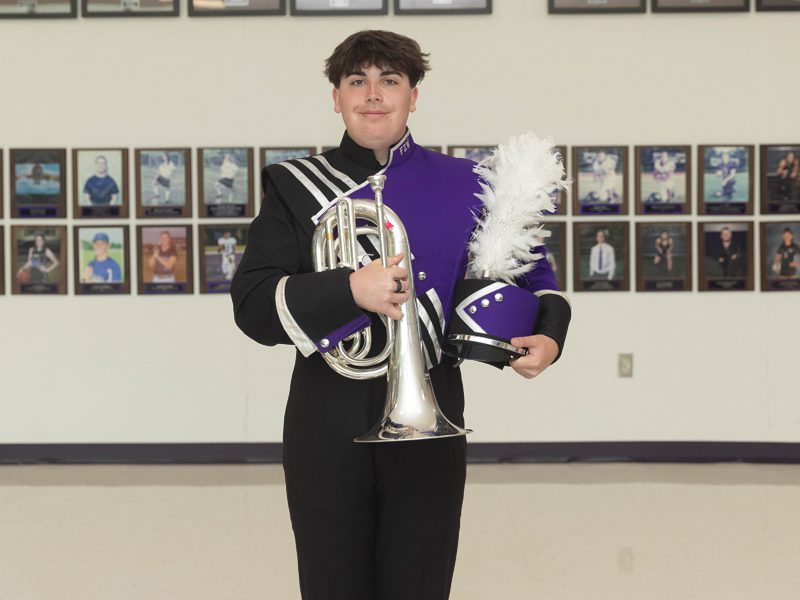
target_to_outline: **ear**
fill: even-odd
[[[338,88],[334,87],[332,91],[332,96],[334,104],[334,111],[337,113],[341,113],[341,107],[339,103],[339,92]]]
[[[411,112],[415,112],[416,108],[416,103],[418,98],[418,94],[419,90],[417,86],[412,90],[411,95],[412,93],[412,99],[409,111]]]

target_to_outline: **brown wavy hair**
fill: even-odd
[[[410,38],[390,31],[374,30],[364,30],[351,35],[338,45],[331,55],[325,62],[325,74],[331,84],[338,88],[342,78],[367,66],[375,65],[381,68],[395,70],[408,76],[412,88],[416,86],[430,69],[429,54],[422,52],[418,43]]]

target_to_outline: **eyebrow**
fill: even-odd
[[[399,71],[395,70],[385,70],[380,73],[381,77],[393,75],[401,76],[402,75]],[[353,71],[346,74],[346,77],[355,76],[365,77],[367,76],[366,72],[362,70]]]

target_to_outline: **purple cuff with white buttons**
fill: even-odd
[[[324,353],[337,346],[342,341],[351,335],[365,328],[370,326],[371,322],[369,316],[364,314],[331,332],[315,342],[319,352]]]

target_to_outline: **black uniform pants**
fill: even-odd
[[[307,359],[297,356],[284,423],[284,467],[289,507],[296,542],[302,600],[447,600],[455,564],[466,470],[466,443],[464,437],[391,443],[357,444],[352,439],[368,431],[382,415],[386,386],[385,380],[354,381],[335,374],[317,353]],[[430,374],[441,409],[450,420],[463,427],[463,391],[459,369],[443,364],[433,369]]]

